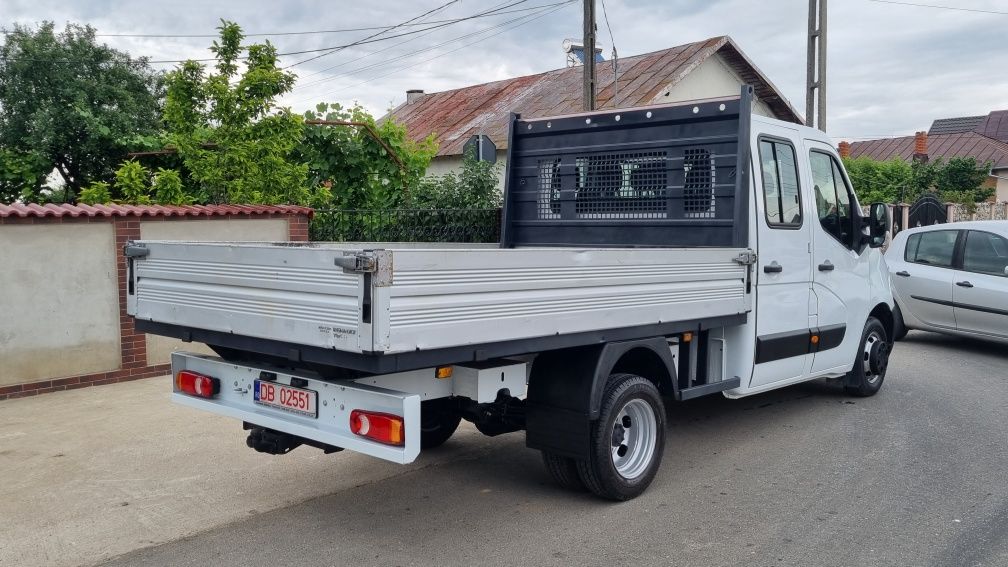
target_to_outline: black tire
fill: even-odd
[[[454,433],[460,424],[461,416],[449,398],[428,400],[421,403],[421,449],[429,449],[437,447],[445,443]]]
[[[908,329],[905,324],[901,311],[897,303],[893,311],[893,341],[900,341],[906,337],[908,333]]]
[[[578,470],[578,464],[576,460],[568,457],[559,456],[549,452],[543,451],[542,456],[545,467],[551,476],[558,485],[565,489],[575,491],[584,491],[586,488],[579,475]]]
[[[612,374],[608,379],[602,399],[600,418],[592,425],[588,460],[577,462],[579,475],[586,488],[600,497],[620,501],[629,500],[641,494],[652,482],[660,465],[664,449],[666,420],[664,404],[659,392],[653,383],[642,377],[630,374]],[[622,461],[619,466],[625,467],[625,474],[618,470],[617,459]],[[625,411],[633,407],[634,420]],[[614,447],[619,447],[616,451],[619,456],[614,456]]]
[[[885,328],[880,321],[873,317],[869,317],[866,322],[852,370],[846,377],[845,389],[849,394],[860,397],[868,397],[877,393],[882,386],[886,374],[891,344],[888,340]]]

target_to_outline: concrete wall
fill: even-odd
[[[733,71],[719,55],[714,55],[706,60],[677,84],[658,96],[653,102],[658,103],[667,103],[708,98],[732,96],[738,96],[744,81],[739,77]],[[754,113],[769,117],[775,117],[769,107],[763,102],[756,100],[753,105]]]
[[[996,184],[996,194],[995,196],[996,202],[1008,202],[1008,168],[993,170],[993,175],[997,176],[994,180]]]
[[[154,220],[140,222],[141,239],[155,240],[243,241],[288,241],[288,224],[286,219],[232,219],[202,219],[182,220]],[[155,335],[146,335],[146,348],[148,364],[156,365],[170,362],[170,354],[176,350],[213,354],[209,348],[199,343],[185,343],[176,339]]]
[[[45,380],[55,377],[105,371],[118,368],[120,363],[120,344],[116,260],[114,256],[114,232],[112,223],[17,225],[0,227],[0,248],[4,259],[0,273],[0,302],[3,308],[0,314],[0,386]]]

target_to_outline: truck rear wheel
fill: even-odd
[[[557,455],[543,450],[542,455],[544,464],[547,470],[556,483],[565,489],[575,491],[585,491],[585,486],[580,477],[578,470],[578,462],[574,459]]]
[[[460,424],[461,416],[452,401],[446,397],[441,399],[429,400],[422,402],[421,407],[421,449],[429,449],[438,447],[447,441],[454,433]]]
[[[871,396],[878,392],[884,381],[888,365],[891,348],[891,344],[888,340],[885,328],[879,320],[873,317],[868,317],[862,336],[854,365],[850,373],[846,377],[845,389],[850,394],[861,397]]]
[[[666,417],[663,401],[655,385],[645,378],[630,374],[613,374],[608,379],[602,400],[600,417],[591,430],[589,457],[586,461],[577,461],[579,476],[586,487],[596,495],[609,499],[623,501],[636,497],[650,485],[659,468],[664,449]]]

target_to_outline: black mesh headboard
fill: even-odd
[[[525,120],[513,114],[510,126],[501,246],[725,246],[744,247],[748,245],[749,133],[753,88],[746,86],[739,97]]]

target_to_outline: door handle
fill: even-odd
[[[968,281],[959,281],[961,282],[956,282],[956,285],[961,287],[970,288],[974,287],[972,283]]]
[[[763,269],[764,273],[780,273],[783,271],[783,267],[775,261],[773,263],[764,266]]]
[[[905,277],[910,277],[910,273],[904,270],[896,272],[897,277],[898,276]]]
[[[818,270],[824,272],[829,271],[833,271],[835,267],[828,259],[823,263],[818,265]]]

